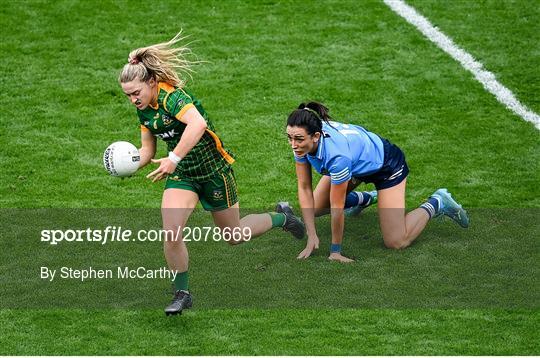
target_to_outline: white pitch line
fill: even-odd
[[[471,72],[487,91],[493,94],[497,99],[509,109],[521,117],[526,121],[533,123],[536,128],[540,130],[540,116],[523,105],[519,101],[510,90],[497,81],[494,74],[484,69],[482,64],[474,59],[471,55],[457,46],[454,41],[432,25],[426,18],[421,15],[412,7],[408,5],[402,0],[384,0],[385,4],[411,24],[413,25],[429,39],[462,65],[466,69]]]

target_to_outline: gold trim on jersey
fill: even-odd
[[[178,89],[180,91],[193,102],[193,98],[186,92],[181,88],[177,88],[165,82],[158,82],[158,91],[162,89],[167,93],[162,102],[163,107],[166,111],[170,113],[170,112],[167,108],[167,100],[169,95]],[[235,162],[235,159],[224,149],[221,141],[219,137],[212,131],[207,128],[206,130],[210,135],[215,142],[216,148],[229,165]],[[189,109],[194,108],[196,109],[196,106],[192,103],[188,103],[176,114],[175,118],[180,121],[182,117]],[[159,91],[158,96],[159,98]]]
[[[169,84],[165,82],[159,82],[158,87],[160,89],[162,89],[167,93],[164,98],[162,102],[162,104],[165,110],[169,112],[170,112],[168,108],[167,107],[167,100],[170,94],[174,92],[175,88]]]
[[[146,132],[150,131],[147,127],[141,124],[140,127],[141,127],[141,131],[143,132],[147,131]]]
[[[178,113],[175,117],[177,120],[182,121],[182,119],[181,119],[186,112],[193,107],[195,107],[196,106],[192,103],[188,103],[190,104],[185,105]]]
[[[214,132],[207,128],[206,130],[210,135],[214,141],[216,145],[216,148],[218,151],[227,162],[229,164],[233,164],[236,160],[223,148],[222,143],[220,139]]]
[[[221,173],[225,187],[227,203],[227,207],[231,207],[231,203],[229,193],[229,187],[227,179],[223,173]]]
[[[164,82],[159,82],[158,84],[158,88],[162,89],[169,93],[174,91],[175,89],[176,88],[168,83]]]

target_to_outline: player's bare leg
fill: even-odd
[[[239,244],[261,235],[267,232],[275,226],[272,221],[272,217],[269,213],[257,214],[250,214],[240,219],[239,204],[237,203],[230,208],[218,211],[212,213],[215,224],[222,230],[226,230],[230,231],[237,227],[242,235],[238,235],[237,239],[228,241],[229,244]],[[302,222],[294,216],[290,217],[286,213],[281,227],[299,237],[303,237],[305,232],[305,228]],[[294,227],[294,230],[288,230]]]
[[[331,213],[330,212],[330,196],[331,180],[329,176],[322,176],[313,192],[315,211],[315,216],[317,217]]]
[[[380,220],[380,225],[385,246],[394,249],[400,249],[405,248],[411,244],[419,235],[424,229],[429,220],[429,216],[424,209],[418,208],[406,214],[405,213],[405,197],[406,179],[399,184],[390,188],[378,191],[378,208]]]
[[[167,239],[164,243],[164,253],[169,269],[177,274],[175,281],[175,293],[171,304],[164,309],[167,315],[181,314],[182,310],[192,306],[192,298],[189,292],[187,278],[189,262],[188,250],[182,236],[182,231],[199,199],[197,194],[188,190],[171,188],[164,191],[162,203],[162,210],[163,229],[168,231]]]
[[[229,208],[211,213],[215,224],[223,232],[226,230],[232,233],[233,231],[238,229],[239,235],[227,241],[230,245],[239,244],[249,240],[266,232],[272,228],[271,217],[267,214],[250,214],[241,219],[240,220],[239,203],[237,203]]]
[[[330,213],[330,196],[331,178],[327,176],[322,176],[313,193],[314,198],[315,212],[316,217],[322,216]],[[358,192],[357,195],[361,195],[369,199],[364,203],[360,202],[355,205],[358,206],[344,210],[347,216],[356,216],[365,208],[377,202],[377,196],[376,192]],[[359,182],[355,182],[351,179],[348,184],[347,193],[351,193],[359,184]],[[353,209],[355,210],[348,210]]]

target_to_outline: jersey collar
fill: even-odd
[[[315,155],[314,156],[309,154],[309,153],[307,154],[311,157],[315,157],[320,160],[322,159],[322,155],[323,151],[324,141],[325,133],[323,132],[320,137],[320,139],[317,151]]]

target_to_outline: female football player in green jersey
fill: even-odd
[[[290,212],[273,212],[265,214],[253,214],[240,219],[236,183],[231,165],[234,161],[232,155],[225,149],[201,103],[185,87],[185,81],[178,74],[189,73],[191,62],[185,58],[189,48],[175,46],[181,39],[180,33],[167,42],[133,50],[118,79],[125,94],[136,108],[141,127],[140,169],[151,162],[160,166],[146,176],[154,182],[159,180],[166,179],[162,202],[162,217],[164,230],[181,234],[167,239],[164,244],[164,253],[169,269],[177,274],[175,281],[175,294],[172,302],[165,310],[166,315],[177,314],[192,306],[192,298],[188,288],[188,250],[181,236],[182,230],[196,205],[200,201],[204,209],[211,212],[216,227],[221,229],[222,238],[232,244],[240,243],[262,234],[274,227],[281,227],[298,238],[303,238],[305,231],[303,222]],[[153,159],[156,153],[156,136],[165,141],[169,152],[165,158]]]

